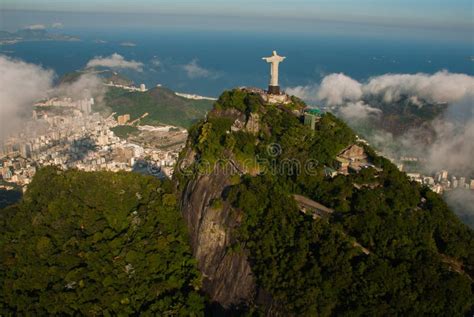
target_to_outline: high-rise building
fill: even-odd
[[[461,188],[465,188],[466,181],[465,177],[460,177],[458,184],[459,187]]]
[[[29,158],[31,155],[31,145],[28,143],[24,143],[20,145],[20,153],[23,158]]]
[[[446,170],[442,170],[441,173],[441,177],[443,180],[447,180],[448,178],[448,171]]]
[[[457,188],[459,184],[458,183],[458,179],[457,181],[456,177],[452,177],[452,188]]]

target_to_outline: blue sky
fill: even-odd
[[[0,0],[0,18],[8,21],[8,10],[49,11],[77,12],[126,13],[138,13],[170,15],[183,15],[216,17],[229,16],[250,18],[306,20],[317,19],[327,21],[385,24],[399,26],[413,25],[425,27],[473,29],[473,0],[284,0],[235,0],[231,1],[225,0],[137,0],[133,1],[125,0]]]

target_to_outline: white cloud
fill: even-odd
[[[448,107],[444,114],[436,120],[429,123],[435,134],[435,138],[428,142],[425,129],[416,128],[405,132],[400,136],[393,136],[383,131],[374,131],[371,141],[385,150],[395,143],[399,144],[405,151],[427,158],[426,168],[433,170],[447,169],[453,171],[474,172],[472,162],[474,155],[474,77],[464,74],[450,73],[446,71],[441,71],[433,74],[387,74],[370,78],[367,82],[361,83],[343,74],[332,74],[324,77],[318,90],[316,85],[300,86],[288,89],[288,92],[301,97],[306,100],[312,100],[315,93],[319,101],[329,106],[335,106],[335,112],[352,124],[359,125],[366,119],[383,114],[381,110],[375,107],[373,102],[383,101],[387,103],[395,103],[406,97],[418,107],[424,107],[434,103],[449,103]]]
[[[450,73],[446,71],[441,71],[434,74],[426,74],[422,73],[412,74],[387,74],[370,78],[368,82],[361,83],[341,73],[328,75],[324,77],[317,91],[317,98],[312,97],[317,87],[316,85],[300,86],[289,88],[288,92],[296,95],[306,100],[311,100],[315,99],[324,102],[329,106],[343,105],[347,102],[352,102],[375,97],[386,102],[397,102],[403,97],[408,97],[415,105],[422,106],[423,101],[434,103],[453,103],[463,99],[468,94],[474,90],[474,77],[464,74]]]
[[[19,122],[23,119],[22,116],[31,116],[30,111],[34,102],[46,96],[47,91],[52,87],[54,76],[54,72],[50,70],[46,70],[38,66],[9,58],[4,56],[0,56],[0,88],[0,118],[1,122],[0,135],[1,140],[8,134],[19,128]]]
[[[54,23],[50,26],[54,29],[62,29],[64,27],[63,23],[59,22],[56,22]]]
[[[42,24],[33,24],[35,25],[30,25],[25,27],[24,29],[29,30],[45,30],[46,28],[46,26]]]
[[[325,101],[327,105],[331,106],[336,105],[340,105],[346,102],[351,101],[356,101],[361,99],[362,95],[362,85],[355,80],[341,73],[337,74],[332,74],[325,77],[322,81],[317,95],[319,100]]]
[[[443,169],[465,173],[474,172],[472,162],[474,155],[474,77],[469,75],[452,73],[442,71],[434,74],[389,74],[372,78],[363,87],[365,97],[369,100],[372,96],[387,102],[398,102],[402,96],[407,97],[418,106],[430,106],[421,101],[432,103],[448,103],[448,109],[439,117],[430,123],[431,129],[435,132],[435,137],[432,141],[427,143],[425,138],[420,139],[417,128],[407,131],[397,138],[404,148],[427,158],[426,168],[432,171]]]
[[[342,116],[344,118],[349,121],[355,120],[356,121],[360,121],[368,119],[371,116],[376,116],[381,114],[382,112],[380,109],[374,108],[367,104],[362,101],[355,102],[349,102],[345,105],[339,108],[339,112]]]
[[[305,86],[299,86],[286,88],[285,90],[287,94],[296,96],[297,97],[307,101],[314,101],[318,100],[317,96],[319,88],[319,86],[317,85],[309,85]]]
[[[88,68],[93,67],[105,67],[119,69],[131,69],[139,72],[143,71],[143,63],[132,60],[130,61],[125,60],[124,57],[116,53],[115,53],[110,56],[106,57],[102,57],[100,56],[93,59],[89,61],[86,67]]]
[[[31,117],[34,103],[47,97],[58,96],[70,97],[74,99],[79,99],[93,97],[97,98],[101,96],[105,93],[105,88],[100,78],[92,74],[84,74],[77,80],[72,83],[63,84],[58,87],[53,86],[55,74],[52,70],[45,69],[37,65],[31,64],[5,56],[0,55],[0,88],[0,142],[9,135],[17,133],[24,127],[24,123],[28,121]]]
[[[442,71],[431,75],[422,73],[414,74],[388,74],[371,78],[368,83],[364,85],[363,90],[365,95],[373,95],[382,97],[385,102],[399,101],[402,96],[413,97],[415,96],[429,102],[445,102],[450,103],[455,102],[463,98],[468,93],[474,91],[474,77],[468,75],[451,73],[446,71]]]
[[[56,88],[52,91],[52,95],[56,96],[60,96],[69,97],[76,100],[93,97],[96,98],[104,94],[107,88],[103,85],[103,81],[98,76],[89,73],[85,73],[72,83],[63,84]]]
[[[210,77],[215,75],[211,72],[211,71],[204,68],[199,65],[198,66],[198,61],[197,59],[193,59],[190,63],[187,64],[182,66],[183,68],[186,72],[188,77],[192,79],[197,78],[205,78]]]
[[[431,124],[436,133],[436,138],[427,151],[428,162],[429,166],[432,170],[447,169],[451,171],[465,171],[474,172],[473,160],[474,154],[474,91],[466,96],[461,100],[450,105],[446,113]]]

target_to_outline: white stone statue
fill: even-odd
[[[279,63],[283,61],[286,57],[281,56],[280,57],[274,49],[272,56],[270,57],[265,57],[261,59],[265,60],[267,63],[271,63],[271,74],[270,87],[270,91],[272,90],[271,87],[277,87],[279,86],[278,82],[279,80],[278,75],[279,67]]]

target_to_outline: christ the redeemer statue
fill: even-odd
[[[286,57],[279,56],[276,51],[273,51],[273,53],[271,57],[265,57],[261,59],[265,60],[267,63],[271,63],[271,77],[268,92],[270,94],[280,95],[280,90],[278,82],[279,63],[283,61]]]

